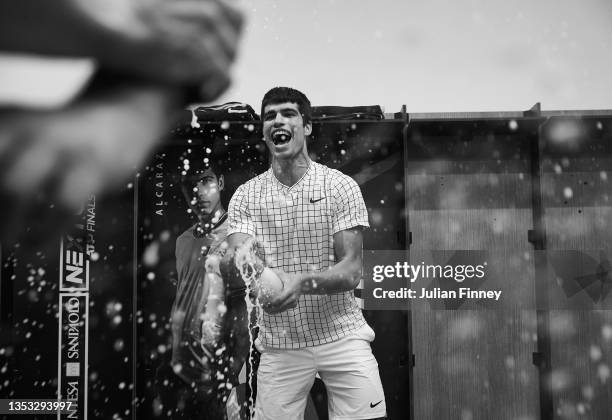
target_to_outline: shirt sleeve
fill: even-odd
[[[255,237],[255,228],[249,207],[248,186],[247,184],[243,184],[236,190],[230,201],[228,211],[228,223],[229,225],[227,233],[228,236],[234,233],[243,233]]]
[[[342,175],[337,182],[332,185],[333,201],[332,230],[334,234],[340,231],[360,226],[369,227],[367,208],[363,199],[361,191],[358,185],[353,179],[346,175]]]

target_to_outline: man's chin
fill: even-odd
[[[211,214],[211,211],[207,210],[197,209],[195,212],[198,218],[201,219],[206,219],[210,218]]]
[[[276,158],[285,159],[289,158],[293,155],[292,154],[291,148],[287,147],[275,147],[272,151],[272,155]]]

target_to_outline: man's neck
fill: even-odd
[[[302,178],[308,169],[311,161],[306,152],[291,159],[272,159],[272,169],[275,176],[282,184],[291,187]]]

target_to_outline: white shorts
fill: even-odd
[[[254,420],[286,420],[303,419],[308,395],[318,372],[326,387],[328,400],[329,419],[372,419],[386,416],[386,405],[377,363],[371,351],[370,343],[374,338],[374,331],[367,325],[335,342],[296,350],[287,350],[257,347],[262,353],[257,375],[257,393]]]

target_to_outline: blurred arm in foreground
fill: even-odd
[[[156,144],[167,132],[173,112],[179,111],[190,101],[206,102],[217,98],[229,85],[229,68],[235,57],[242,23],[241,13],[223,0],[174,0],[96,1],[60,0],[49,2],[26,0],[18,2],[0,2],[0,53],[55,57],[84,57],[93,59],[99,73],[90,87],[74,101],[60,108],[48,109],[25,108],[0,98],[0,194],[3,204],[0,234],[5,239],[18,235],[26,221],[19,209],[31,207],[32,203],[44,209],[52,205],[74,211],[91,193],[99,193],[122,184],[150,154]]]

